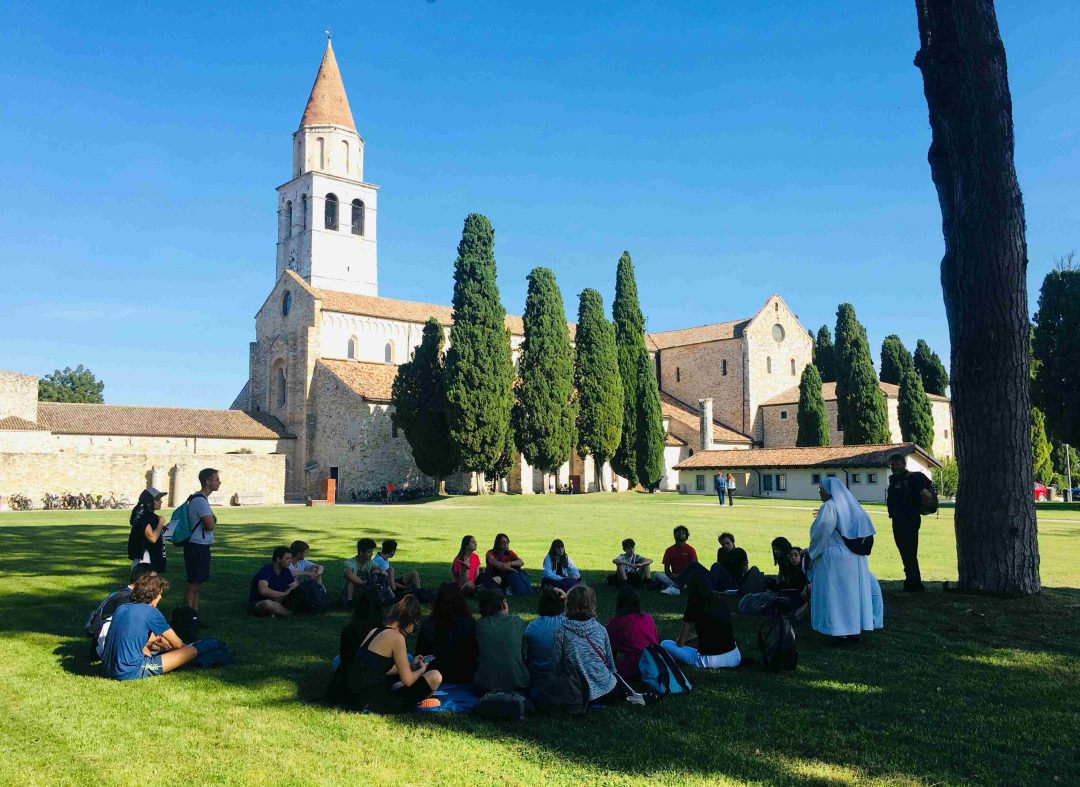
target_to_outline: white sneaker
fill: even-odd
[[[672,585],[667,587],[660,591],[663,594],[673,596],[677,596],[681,594],[680,589],[676,586]]]

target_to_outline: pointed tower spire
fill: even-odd
[[[327,46],[315,81],[300,123],[301,127],[315,125],[339,125],[356,132],[355,125],[334,53],[328,34]]]

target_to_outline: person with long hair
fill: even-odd
[[[478,583],[483,582],[480,559],[476,553],[478,543],[473,535],[466,535],[462,537],[459,551],[452,562],[451,571],[452,580],[466,595],[471,596],[476,593]],[[496,581],[493,579],[491,584],[496,585],[501,584],[501,580]]]
[[[542,586],[552,585],[567,593],[581,581],[579,571],[566,551],[564,543],[561,539],[553,539],[543,563],[543,577],[541,581]]]
[[[538,617],[527,624],[525,632],[528,668],[532,679],[530,684],[533,688],[540,686],[551,670],[553,641],[556,633],[562,626],[565,621],[565,592],[553,586],[548,585],[541,588],[538,600]]]
[[[685,586],[686,602],[681,631],[676,641],[665,640],[659,644],[681,663],[695,667],[709,669],[740,666],[742,658],[736,643],[726,600],[714,594],[706,573],[696,572],[689,577]],[[691,644],[691,626],[695,631],[696,647]]]
[[[495,539],[493,548],[486,553],[486,576],[499,581],[499,585],[507,595],[528,595],[532,593],[531,581],[528,576],[523,570],[524,561],[511,549],[509,537],[504,533],[498,533]]]
[[[416,631],[421,621],[421,608],[415,596],[409,595],[399,600],[386,613],[384,624],[369,633],[351,658],[341,662],[328,690],[328,698],[333,704],[352,710],[386,714],[406,712],[431,696],[442,682],[442,675],[419,656],[410,661],[406,649],[406,638]]]
[[[588,585],[579,584],[568,592],[566,602],[566,621],[555,637],[552,652],[552,664],[558,664],[565,658],[572,667],[579,671],[588,687],[588,701],[607,704],[627,697],[625,685],[615,675],[616,666],[607,630],[596,619],[596,594]]]
[[[142,491],[129,519],[130,529],[127,547],[127,554],[133,566],[139,563],[149,563],[155,572],[160,574],[165,572],[167,559],[164,531],[169,521],[157,513],[162,507],[165,493],[152,487]]]
[[[659,644],[655,620],[641,610],[640,597],[633,587],[626,585],[619,590],[616,599],[616,613],[606,625],[618,673],[626,680],[635,680],[640,677],[639,664],[642,652],[650,645]]]
[[[825,477],[818,490],[823,503],[818,510],[810,530],[809,556],[811,560],[809,576],[811,583],[811,626],[814,631],[835,638],[831,641],[837,644],[847,641],[858,641],[861,632],[883,628],[883,604],[879,583],[869,570],[867,556],[854,553],[847,542],[872,537],[876,532],[869,516],[839,478]]]
[[[385,610],[377,590],[370,586],[362,586],[354,593],[351,619],[343,629],[339,638],[339,655],[332,665],[335,670],[341,661],[350,659],[354,655],[369,632],[381,625],[385,614]]]
[[[446,683],[461,684],[472,684],[478,659],[476,625],[462,588],[452,582],[440,585],[433,600],[431,614],[420,627],[415,650],[419,656],[435,656],[431,666],[438,668]]]

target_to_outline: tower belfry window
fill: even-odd
[[[365,206],[363,201],[359,199],[354,199],[351,204],[351,230],[352,234],[362,236],[365,234]]]
[[[338,230],[338,198],[333,194],[327,194],[325,198],[324,215],[324,225],[327,230]]]
[[[292,235],[293,211],[292,200],[286,202],[285,217],[284,237],[289,239]]]

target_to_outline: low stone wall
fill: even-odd
[[[198,488],[197,472],[206,467],[219,469],[222,487],[212,498],[212,502],[222,505],[230,503],[236,493],[260,496],[266,504],[282,504],[284,497],[286,456],[281,454],[99,453],[79,453],[67,451],[62,453],[0,453],[0,506],[6,506],[8,496],[17,493],[31,497],[35,509],[41,509],[44,494],[87,493],[129,498],[132,504],[150,481],[168,493],[167,506],[176,506]]]

